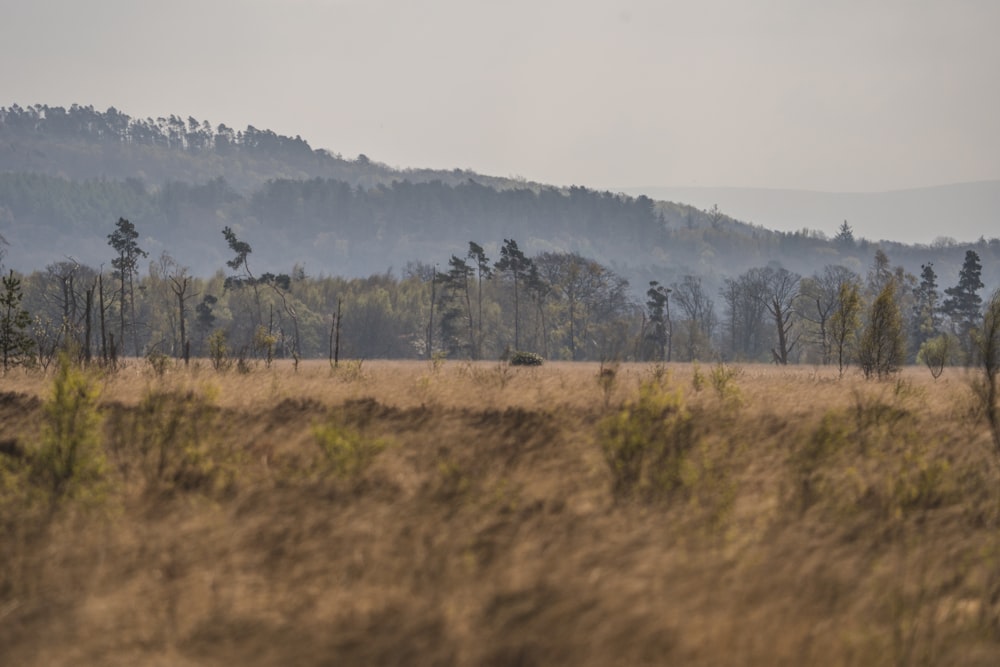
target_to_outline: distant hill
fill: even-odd
[[[795,231],[805,228],[823,231],[832,236],[843,221],[847,220],[858,234],[873,239],[888,239],[908,243],[929,244],[951,240],[971,242],[982,236],[989,238],[1000,233],[1000,179],[923,188],[871,193],[833,193],[782,189],[670,187],[624,188],[623,192],[637,196],[643,194],[655,199],[684,202],[706,210],[714,205],[735,218],[783,231]]]
[[[112,255],[106,239],[119,216],[131,219],[152,262],[164,251],[200,276],[223,270],[229,253],[220,231],[230,225],[252,248],[257,271],[290,272],[295,264],[310,273],[356,277],[402,269],[410,262],[445,265],[451,253],[464,254],[470,240],[482,244],[494,258],[504,238],[514,238],[527,253],[576,252],[605,264],[628,279],[639,297],[650,279],[667,285],[688,275],[702,276],[710,290],[748,268],[776,263],[807,276],[828,264],[842,264],[864,275],[877,246],[886,251],[894,264],[918,274],[921,263],[933,261],[943,287],[954,283],[967,246],[978,249],[987,286],[1000,284],[1000,239],[981,239],[966,245],[946,240],[932,245],[866,240],[874,235],[857,207],[866,202],[872,219],[911,220],[911,228],[929,226],[927,216],[945,221],[920,237],[961,236],[960,202],[988,210],[997,184],[956,185],[941,198],[929,191],[852,196],[744,191],[747,201],[772,208],[748,209],[711,191],[648,190],[635,196],[580,187],[563,188],[455,170],[394,169],[362,155],[348,160],[330,150],[312,148],[306,140],[250,127],[240,130],[180,116],[136,120],[113,108],[102,112],[86,106],[0,108],[0,234],[8,240],[6,265],[28,272],[69,256],[92,266],[109,265]],[[837,245],[829,239],[845,218],[856,229],[856,243]]]

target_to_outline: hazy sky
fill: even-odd
[[[871,191],[1000,178],[1000,2],[993,0],[857,1],[731,0],[676,2],[668,0],[228,0],[0,0],[0,103],[113,106],[135,117],[182,115],[242,129],[249,124],[302,138],[350,158],[360,153],[396,167],[469,168],[489,174],[603,188],[633,186],[733,186]]]

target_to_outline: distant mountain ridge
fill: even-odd
[[[445,264],[451,254],[464,254],[473,240],[495,256],[504,238],[516,239],[526,253],[575,252],[615,269],[640,296],[651,279],[667,285],[688,275],[703,277],[710,291],[747,269],[774,263],[807,276],[829,264],[841,264],[864,276],[878,246],[898,265],[917,275],[923,262],[933,262],[943,285],[953,284],[967,247],[975,247],[982,259],[984,283],[1000,285],[1000,240],[994,236],[962,244],[946,240],[934,246],[870,240],[875,235],[844,202],[820,213],[796,213],[785,231],[769,229],[781,223],[718,196],[719,191],[685,191],[642,188],[610,193],[580,186],[560,187],[458,170],[394,169],[362,156],[348,160],[329,150],[312,148],[305,140],[251,127],[239,131],[190,118],[134,119],[113,108],[103,112],[79,104],[71,107],[0,107],[0,232],[8,241],[6,265],[20,271],[33,271],[69,257],[95,267],[111,261],[107,236],[119,216],[132,220],[152,261],[165,251],[200,276],[223,270],[229,253],[220,231],[230,225],[254,248],[254,264],[260,271],[289,272],[297,265],[313,273],[360,277],[401,269],[411,262]],[[935,207],[919,198],[892,203],[910,217]],[[845,218],[855,228],[856,241],[844,245],[830,240]],[[948,221],[927,236],[960,237],[958,225]],[[992,202],[989,186],[981,199]],[[690,200],[694,206],[665,200]]]
[[[846,219],[858,235],[877,240],[888,239],[909,243],[932,244],[956,240],[960,242],[973,242],[981,237],[990,238],[1000,234],[1000,180],[981,181],[880,192],[827,192],[781,189],[714,187],[628,187],[620,191],[633,195],[644,194],[656,200],[681,201],[701,209],[708,209],[715,205],[732,217],[780,231],[819,230],[831,236]]]
[[[394,169],[362,155],[350,160],[326,149],[313,149],[304,138],[283,136],[251,125],[242,130],[176,115],[155,118],[135,118],[112,107],[103,112],[90,106],[53,107],[39,104],[23,107],[16,104],[0,108],[0,172],[41,173],[73,180],[99,179],[118,180],[136,178],[153,187],[171,181],[198,183],[221,178],[240,193],[248,193],[272,179],[334,179],[367,188],[401,179],[416,181],[439,180],[453,185],[475,177],[478,182],[498,188],[518,186],[518,181],[487,176],[464,170]]]

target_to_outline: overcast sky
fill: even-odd
[[[135,117],[190,116],[243,129],[248,124],[307,139],[312,144],[352,158],[360,153],[396,167],[470,168],[488,174],[603,188],[634,186],[737,186],[849,191],[874,191],[1000,178],[1000,2],[993,0],[896,1],[730,0],[678,2],[667,0],[171,0],[0,0],[0,103],[113,106]]]

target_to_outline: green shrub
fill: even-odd
[[[109,449],[123,475],[127,479],[134,468],[138,470],[149,488],[174,489],[211,493],[223,490],[232,478],[231,456],[220,448],[213,435],[217,411],[210,395],[193,391],[159,390],[150,389],[136,408],[119,414],[115,423],[111,423]]]
[[[543,363],[543,358],[538,354],[530,352],[517,351],[512,354],[509,363],[513,366],[541,366]]]
[[[228,370],[233,366],[226,334],[224,330],[218,329],[210,334],[208,338],[209,355],[213,368],[217,371],[224,371]]]
[[[596,376],[597,383],[601,390],[603,395],[605,408],[609,407],[612,395],[617,385],[618,373],[618,365],[606,365],[603,361]]]
[[[253,339],[253,346],[255,353],[261,355],[264,359],[266,368],[270,368],[273,362],[275,349],[278,339],[275,335],[262,325],[258,325],[255,331]]]
[[[692,417],[678,391],[667,391],[659,383],[642,383],[638,398],[625,404],[621,410],[602,421],[599,427],[599,437],[605,460],[612,475],[612,493],[617,498],[639,497],[648,499],[669,494],[685,485],[686,478],[694,473],[690,457],[697,443]]]
[[[743,370],[738,367],[729,366],[721,362],[714,366],[710,372],[710,381],[718,396],[722,400],[738,406],[742,403],[742,395],[734,380],[743,374]]]
[[[106,461],[101,445],[101,430],[102,418],[98,408],[99,391],[95,379],[73,364],[64,352],[59,359],[51,395],[45,403],[41,445],[34,459],[34,476],[43,486],[48,488],[54,498],[72,497],[88,500],[100,500],[106,488]]]
[[[370,466],[387,445],[383,441],[367,439],[359,432],[332,422],[313,427],[313,433],[324,457],[323,464],[326,471],[341,479],[356,481]]]
[[[946,366],[953,363],[955,355],[959,348],[956,339],[951,334],[942,334],[925,342],[921,346],[917,356],[918,361],[923,362],[931,373],[934,379],[939,378]]]
[[[912,412],[880,400],[858,396],[854,408],[829,411],[808,438],[794,449],[789,460],[795,476],[799,510],[804,511],[816,506],[832,517],[855,516],[866,511],[878,520],[896,520],[914,512],[929,510],[952,502],[958,497],[955,473],[946,457],[921,431],[918,417]]]
[[[438,373],[445,363],[447,359],[447,352],[443,351],[434,351],[431,356],[431,369],[434,374]]]
[[[165,354],[157,347],[152,347],[146,355],[146,361],[150,368],[156,376],[162,378],[168,369],[171,361],[169,356]]]
[[[505,389],[516,373],[511,370],[509,365],[501,361],[494,366],[483,368],[471,364],[464,372],[473,382],[483,387]]]

